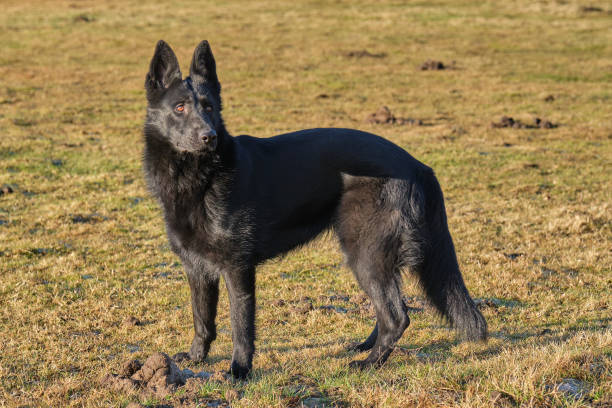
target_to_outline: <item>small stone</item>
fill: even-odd
[[[589,393],[590,387],[587,383],[571,378],[564,378],[561,382],[551,385],[546,386],[546,389],[562,393],[571,398],[575,400],[581,399]]]

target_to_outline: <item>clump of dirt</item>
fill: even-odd
[[[553,102],[555,99],[554,95],[550,94],[551,95],[547,95],[544,99],[545,102]]]
[[[482,310],[482,309],[489,308],[494,308],[494,309],[498,308],[501,304],[497,299],[474,299],[474,302],[477,307]]]
[[[10,185],[6,184],[0,187],[0,196],[5,194],[9,194],[14,192],[14,190]]]
[[[372,53],[364,49],[362,50],[354,50],[346,52],[344,55],[349,58],[382,58],[386,57],[387,54],[383,52],[384,53]]]
[[[366,119],[367,122],[373,124],[389,124],[406,125],[406,124],[419,126],[423,125],[423,121],[418,119],[406,118],[401,118],[394,116],[390,110],[387,106],[383,106],[375,112],[369,115]]]
[[[228,377],[227,373],[213,373],[203,372],[195,373],[189,369],[180,369],[172,358],[164,353],[154,353],[143,364],[137,360],[130,360],[125,362],[117,374],[108,374],[102,378],[101,384],[116,391],[134,394],[140,394],[144,399],[153,396],[159,398],[166,398],[171,397],[180,389],[184,392],[180,392],[179,406],[183,406],[187,402],[196,400],[199,391],[204,383],[208,381],[217,381],[226,382]],[[227,406],[226,401],[218,401],[218,406]]]
[[[311,311],[315,309],[314,308],[312,300],[308,297],[303,297],[305,298],[300,299],[299,303],[295,305],[292,309],[293,312],[299,314],[307,314]]]
[[[555,128],[559,125],[553,124],[550,120],[545,120],[535,117],[533,124],[529,124],[513,118],[508,116],[502,116],[499,122],[492,122],[491,125],[492,128],[504,128],[527,129],[534,129],[538,128],[543,129],[550,129]]]
[[[335,99],[340,97],[342,95],[338,94],[334,93],[335,94],[320,93],[322,94],[319,94],[314,98],[319,99],[326,99],[333,98]]]
[[[581,8],[580,6],[580,11],[584,13],[603,13],[604,11],[604,9],[600,7],[594,6],[582,6]]]
[[[133,375],[142,368],[142,363],[138,360],[129,360],[124,363],[121,368],[119,372],[119,376],[126,377],[130,377]]]
[[[80,22],[89,23],[95,21],[95,17],[85,14],[81,14],[76,16],[75,16],[73,20],[75,22]]]
[[[429,59],[423,63],[420,68],[422,70],[443,70],[448,68],[449,67],[445,66],[443,62]]]
[[[143,326],[141,325],[143,325],[142,321],[137,318],[133,316],[129,316],[123,321],[123,325],[127,327]]]

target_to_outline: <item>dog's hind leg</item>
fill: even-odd
[[[393,350],[394,346],[410,323],[405,305],[401,296],[399,276],[391,276],[394,272],[384,270],[382,266],[376,259],[377,255],[379,261],[383,254],[365,254],[356,262],[352,262],[352,268],[361,286],[369,296],[376,310],[377,322],[377,334],[376,339],[371,347],[371,352],[365,360],[352,362],[351,366],[360,368],[375,365],[382,365]],[[370,259],[364,259],[364,255],[375,255]],[[369,346],[372,339],[368,338],[365,345]]]
[[[358,350],[372,349],[366,360],[351,362],[352,367],[378,366],[384,363],[392,351],[395,344],[409,324],[406,307],[402,299],[401,290],[401,276],[398,263],[398,251],[401,244],[397,228],[397,224],[400,214],[387,206],[381,198],[384,181],[366,178],[352,181],[351,185],[345,191],[340,204],[336,229],[348,263],[362,288],[369,296],[376,310],[377,324],[375,329],[365,342],[358,346]]]

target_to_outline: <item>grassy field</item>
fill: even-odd
[[[42,1],[3,2],[0,25],[0,187],[0,285],[0,406],[124,406],[133,401],[149,406],[219,406],[231,401],[233,407],[295,406],[383,407],[434,406],[612,406],[612,7],[609,2],[539,1],[320,1],[242,1],[145,4],[138,1]],[[447,197],[449,221],[466,283],[488,320],[491,337],[487,344],[462,344],[427,306],[417,285],[407,276],[405,290],[413,321],[386,365],[378,371],[350,372],[348,362],[360,356],[344,350],[347,344],[366,338],[375,321],[331,234],[300,250],[261,266],[258,273],[258,338],[252,378],[248,382],[208,381],[187,398],[184,389],[165,399],[101,387],[100,378],[133,357],[143,360],[156,351],[172,354],[189,348],[193,333],[188,286],[180,264],[167,245],[160,210],[145,189],[141,173],[142,127],[145,107],[144,78],[156,41],[162,37],[172,45],[186,73],[193,49],[202,38],[211,41],[223,87],[226,122],[231,133],[263,137],[303,128],[328,126],[358,128],[389,138],[435,169]],[[219,335],[205,364],[188,366],[195,371],[227,371],[232,353],[227,294],[222,293],[218,321]],[[424,125],[371,124],[366,117],[386,105],[396,116],[420,119]],[[530,124],[536,116],[559,125],[552,129],[492,128],[503,114]],[[443,61],[450,69],[423,72],[419,67],[427,58]],[[136,327],[124,323],[131,315],[143,322]],[[563,393],[571,381],[583,390]]]

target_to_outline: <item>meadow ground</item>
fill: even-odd
[[[137,1],[42,1],[3,2],[0,18],[0,345],[0,406],[125,406],[129,403],[197,406],[297,406],[610,406],[612,402],[612,233],[611,229],[612,87],[612,7],[608,2],[540,1],[423,1],[198,2],[147,4]],[[258,275],[258,340],[253,375],[249,382],[208,381],[188,395],[183,388],[167,399],[113,390],[100,385],[99,379],[134,357],[142,360],[158,350],[170,354],[188,349],[193,334],[188,285],[178,261],[168,248],[159,208],[145,190],[140,164],[145,101],[143,82],[156,41],[162,37],[173,46],[186,73],[193,49],[202,38],[211,41],[223,87],[226,122],[231,133],[265,137],[302,128],[329,126],[359,128],[390,139],[436,170],[446,195],[449,220],[466,283],[488,320],[491,337],[487,344],[461,344],[426,305],[419,289],[407,274],[405,290],[413,321],[388,363],[378,371],[350,372],[346,364],[359,356],[344,350],[346,344],[365,338],[374,324],[373,314],[346,266],[331,234],[307,247],[261,266]],[[229,367],[231,343],[227,295],[222,293],[218,319],[219,335],[205,364],[188,366],[193,370],[220,371]],[[386,105],[397,116],[422,120],[422,125],[369,123],[366,117]],[[492,128],[503,114],[528,124],[538,117],[559,125],[555,128]],[[427,58],[443,61],[447,70],[420,70]],[[124,324],[133,315],[141,325]]]

